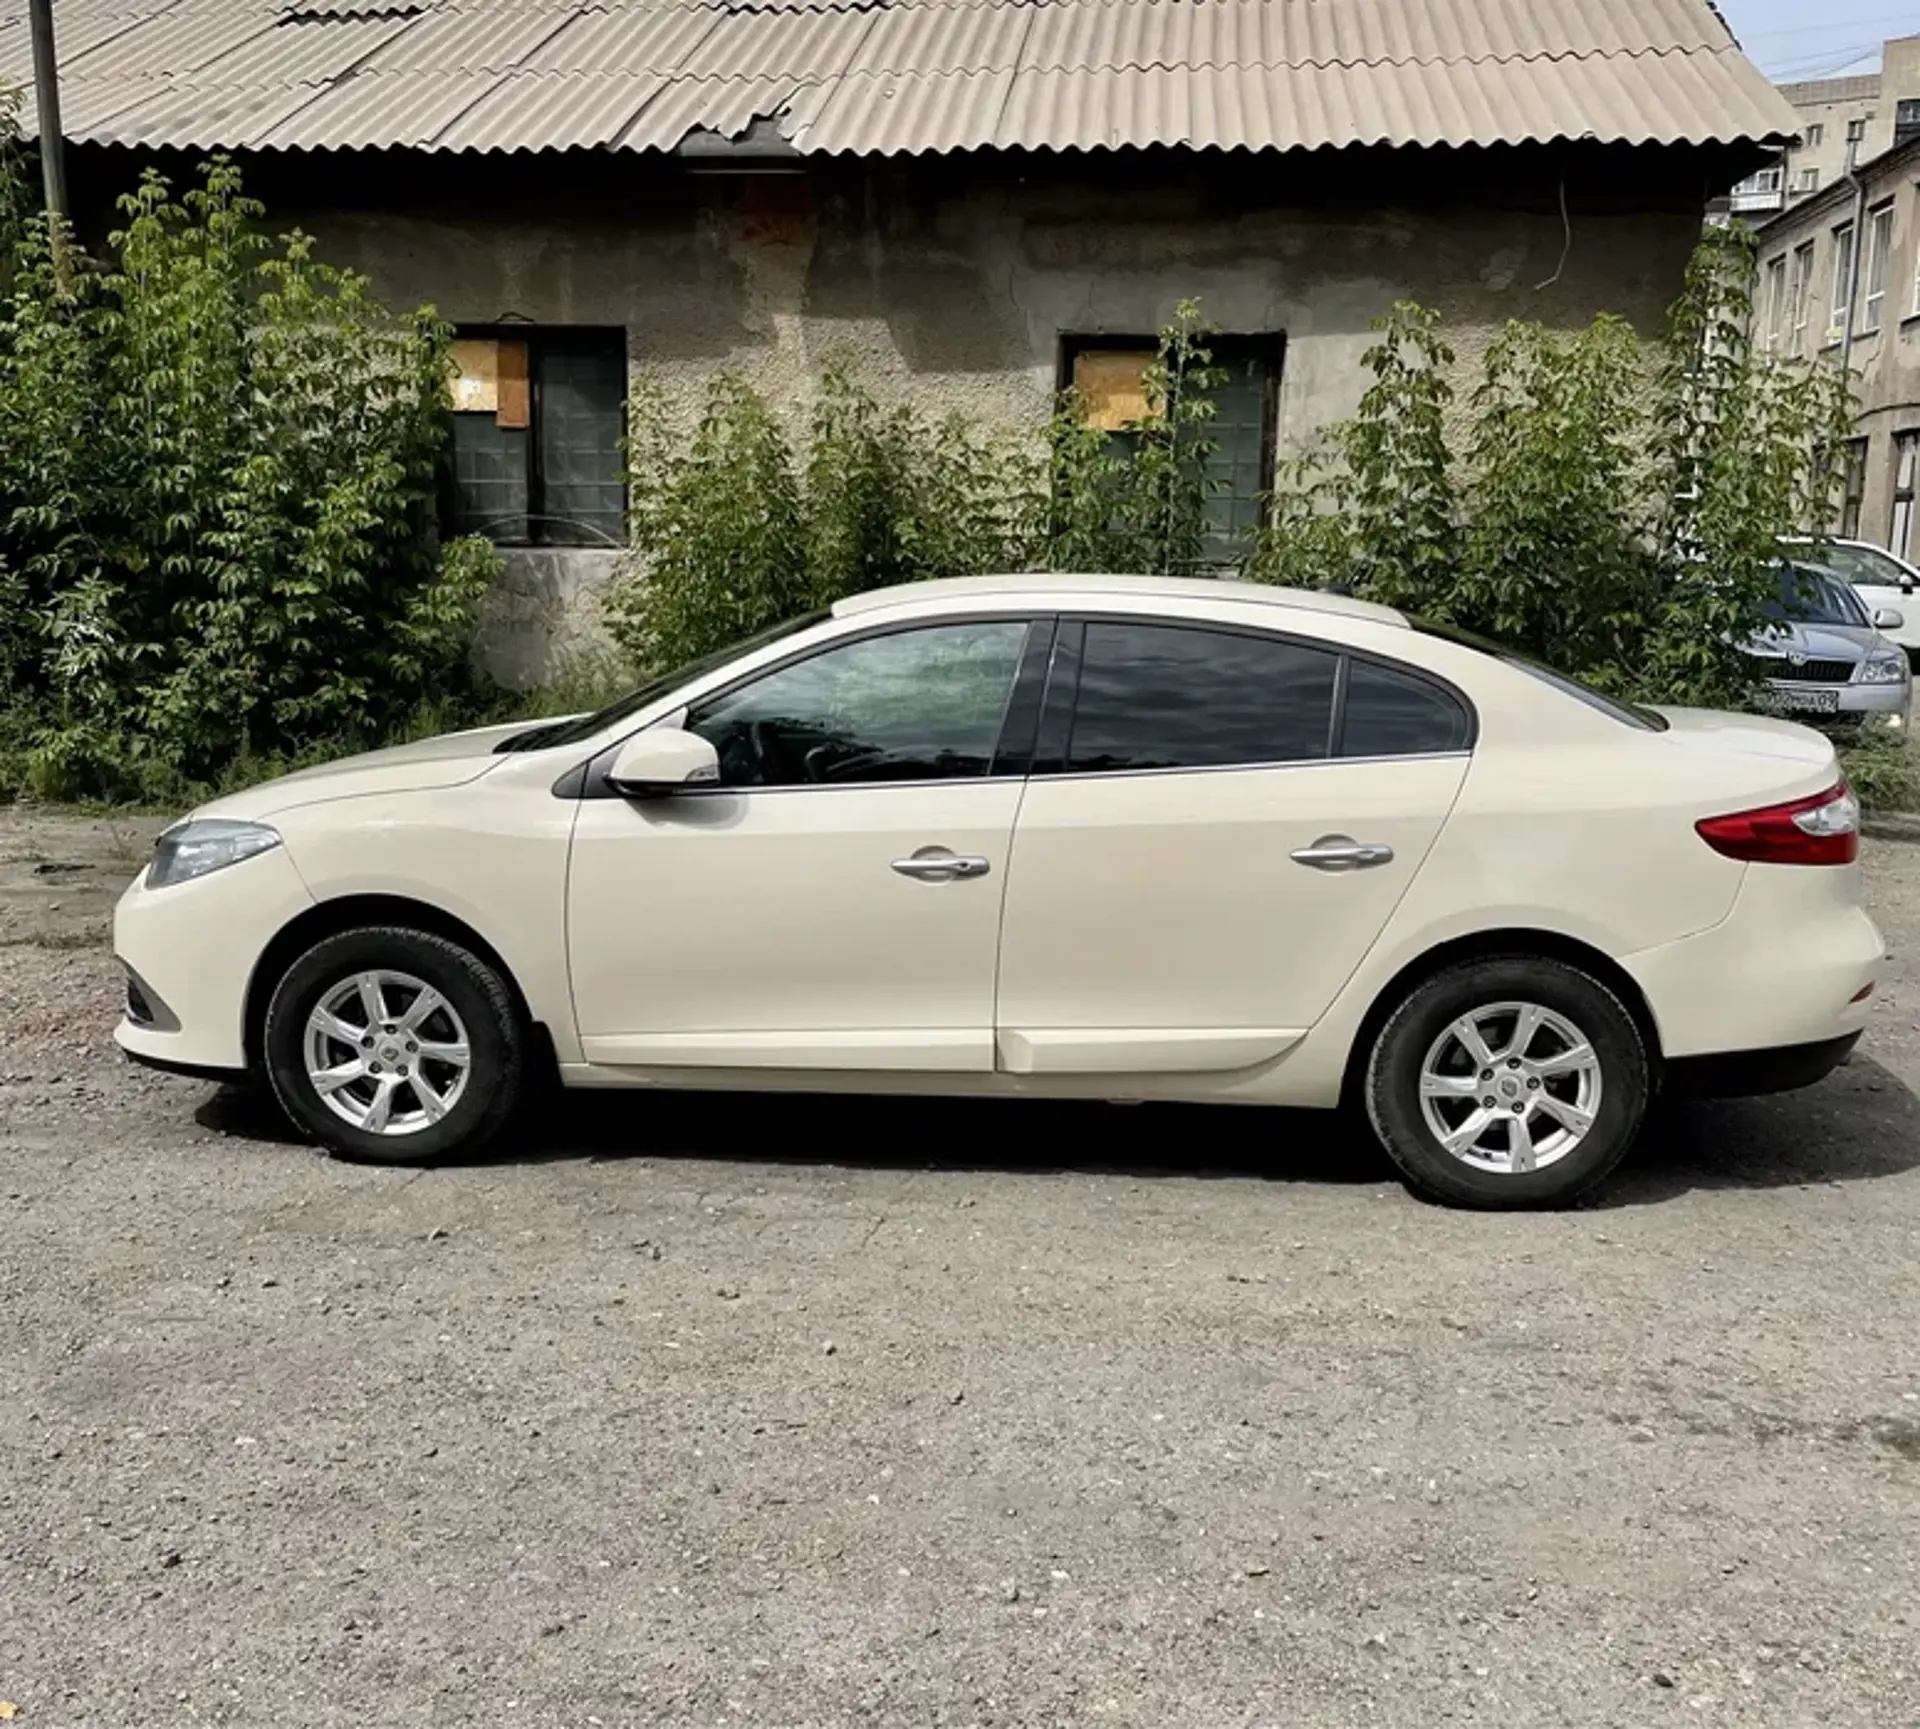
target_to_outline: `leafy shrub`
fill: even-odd
[[[24,229],[0,303],[0,643],[18,763],[32,789],[49,796],[174,798],[227,777],[231,766],[386,738],[419,707],[461,696],[474,611],[498,567],[493,550],[477,540],[438,544],[434,507],[446,436],[447,330],[424,312],[399,321],[374,302],[363,279],[316,263],[303,236],[269,240],[232,164],[218,159],[181,199],[153,172],[120,204],[126,221],[103,260],[78,259],[70,294],[57,288],[42,222]]]
[[[1740,647],[1762,626],[1781,536],[1830,522],[1838,453],[1852,411],[1849,382],[1829,365],[1773,360],[1754,351],[1749,334],[1756,261],[1748,230],[1711,230],[1694,256],[1662,346],[1651,350],[1611,316],[1574,335],[1514,322],[1488,350],[1461,440],[1449,439],[1452,358],[1433,313],[1404,303],[1385,318],[1364,362],[1373,379],[1353,419],[1328,429],[1320,448],[1286,467],[1248,573],[1261,580],[1347,589],[1502,640],[1621,693],[1647,700],[1738,706],[1749,698],[1759,670]]]
[[[629,534],[646,576],[617,583],[606,606],[609,630],[624,653],[641,668],[664,668],[702,656],[805,609],[811,601],[801,496],[790,447],[767,404],[744,379],[730,373],[715,380],[692,440],[682,448],[659,394],[643,386],[631,408]]]

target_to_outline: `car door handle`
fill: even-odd
[[[986,857],[975,855],[956,855],[942,850],[920,852],[908,857],[892,861],[891,868],[897,873],[920,881],[941,882],[982,877],[990,872],[990,862]]]
[[[1320,838],[1310,845],[1296,849],[1290,855],[1295,862],[1318,870],[1336,872],[1369,868],[1392,862],[1394,855],[1392,847],[1384,843],[1360,843],[1341,835],[1328,835]]]

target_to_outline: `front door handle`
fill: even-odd
[[[956,855],[944,849],[929,848],[920,850],[911,856],[892,861],[891,868],[901,875],[927,882],[943,882],[981,877],[990,873],[990,862],[986,857],[975,855]]]
[[[1392,847],[1384,843],[1358,843],[1343,835],[1327,835],[1307,846],[1296,849],[1290,855],[1295,862],[1321,871],[1338,872],[1370,868],[1391,862],[1394,856]]]

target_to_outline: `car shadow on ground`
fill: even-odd
[[[891,1169],[935,1169],[1242,1179],[1349,1185],[1396,1181],[1395,1170],[1361,1123],[1348,1114],[1273,1109],[986,1099],[944,1099],[627,1090],[553,1095],[538,1102],[528,1120],[479,1158],[445,1164],[537,1163],[658,1158]],[[1811,1090],[1759,1099],[1664,1105],[1655,1109],[1640,1147],[1585,1205],[1618,1208],[1668,1200],[1693,1190],[1806,1186],[1880,1179],[1920,1168],[1920,1098],[1876,1061],[1860,1058]],[[293,1145],[298,1139],[269,1100],[223,1089],[195,1112],[203,1128],[230,1136]]]

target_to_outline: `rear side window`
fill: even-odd
[[[1668,721],[1656,711],[1615,699],[1579,681],[1467,631],[1414,616],[1407,621],[1418,632],[1452,642],[1490,656],[1622,724],[1639,730],[1665,731]]]
[[[1344,757],[1382,757],[1455,753],[1467,748],[1471,735],[1470,719],[1458,698],[1427,679],[1356,658],[1350,664],[1343,716],[1340,754]]]
[[[1337,654],[1277,639],[1149,623],[1092,621],[1086,626],[1078,693],[1064,765],[1070,773],[1222,767],[1322,759],[1329,755]]]

